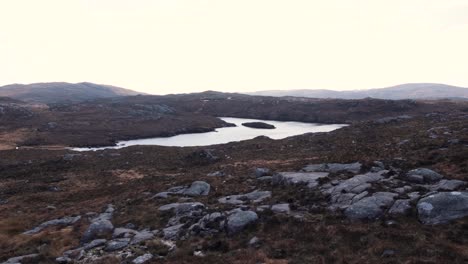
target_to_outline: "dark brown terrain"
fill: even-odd
[[[27,254],[22,263],[131,263],[137,257],[151,254],[153,258],[146,263],[465,263],[468,259],[468,218],[462,215],[442,223],[430,224],[421,211],[421,199],[429,199],[431,195],[464,193],[468,179],[468,104],[463,102],[364,99],[360,100],[331,100],[261,97],[208,92],[185,95],[121,97],[69,104],[35,105],[5,98],[0,100],[1,141],[0,163],[0,261]],[[184,147],[135,146],[122,149],[77,153],[63,148],[69,146],[95,146],[112,144],[118,140],[207,131],[227,125],[215,116],[223,116],[326,123],[346,123],[351,125],[329,133],[309,134],[278,140],[261,137],[246,141],[205,147]],[[330,192],[361,173],[379,178],[359,185],[362,200],[344,205],[335,200],[336,195],[342,199],[353,191]],[[352,214],[365,199],[373,199],[380,193],[392,193],[391,203],[367,207],[366,214],[376,209],[375,215]],[[316,181],[296,184],[285,179],[285,172],[301,172],[322,176]],[[94,248],[88,248],[89,225],[108,223],[113,227],[109,230],[104,228],[89,239],[106,239]],[[443,176],[428,182],[409,173],[416,168],[428,168]],[[239,198],[241,205],[221,202],[237,200],[234,195],[250,193],[255,190],[270,191],[270,196],[257,200],[245,196]],[[344,163],[360,163],[358,168],[331,169],[333,165],[303,168],[309,164]],[[393,203],[406,200],[409,206],[401,213],[392,213]],[[248,225],[234,225],[238,214],[245,218],[257,215]],[[171,186],[199,186],[203,192],[191,193],[182,187],[180,193]],[[38,231],[22,234],[52,219],[62,219]],[[163,206],[173,203],[195,203],[165,211]],[[468,212],[468,202],[458,207],[461,213]],[[135,239],[146,234],[146,239],[132,244]],[[329,208],[342,205],[337,211]],[[206,193],[206,182],[210,187]]]

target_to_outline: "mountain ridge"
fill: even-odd
[[[109,85],[96,84],[88,82],[73,83],[63,82],[45,82],[43,83],[21,84],[13,84],[2,86],[0,88],[0,96],[7,97],[27,102],[46,103],[44,104],[64,102],[68,101],[73,102],[77,102],[101,98],[105,98],[125,96],[137,95],[142,93],[120,87]]]
[[[468,88],[436,83],[407,83],[388,87],[346,91],[340,91],[325,89],[308,89],[286,90],[269,90],[246,93],[250,95],[273,96],[279,97],[284,96],[319,98],[357,99],[362,99],[368,97],[380,99],[389,99],[393,100],[408,99],[427,99],[468,98]]]

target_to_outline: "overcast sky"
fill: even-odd
[[[0,84],[60,81],[73,82],[85,81],[115,85],[156,94],[210,90],[231,91],[252,91],[270,89],[332,89],[343,90],[381,87],[410,82],[438,82],[468,87],[468,0],[207,0],[0,0]]]

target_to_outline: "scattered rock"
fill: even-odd
[[[207,174],[208,177],[224,177],[225,175],[226,174],[222,171],[217,171]]]
[[[209,194],[210,188],[210,184],[207,183],[203,181],[196,181],[192,183],[190,187],[183,192],[184,195],[193,196],[201,196],[201,195],[205,196]]]
[[[271,207],[271,210],[276,213],[285,213],[287,214],[291,212],[290,207],[288,203],[283,203],[285,204],[276,204]]]
[[[158,210],[161,211],[169,211],[173,210],[178,214],[201,209],[204,209],[205,207],[202,203],[198,202],[189,202],[187,203],[173,203],[161,206]]]
[[[112,223],[108,220],[103,219],[105,220],[98,220],[91,223],[91,224],[85,232],[81,240],[82,243],[85,243],[94,240],[98,238],[104,238],[112,235],[114,227]]]
[[[428,183],[435,182],[440,180],[444,177],[438,173],[426,168],[419,168],[409,171],[406,175],[407,179],[412,182],[419,183],[424,183],[424,182]]]
[[[233,234],[237,233],[241,231],[246,227],[254,223],[258,220],[258,217],[256,213],[252,211],[237,211],[230,215],[227,219],[226,227],[227,227],[228,234]]]
[[[137,232],[132,239],[131,242],[132,245],[141,243],[141,242],[149,240],[154,238],[154,232],[153,232],[146,230],[142,230],[144,231]]]
[[[169,240],[177,240],[181,234],[182,233],[184,224],[180,224],[172,226],[163,229],[163,231],[164,239]]]
[[[24,261],[28,261],[28,262],[32,263],[33,260],[39,257],[39,254],[31,254],[27,255],[19,256],[11,258],[10,258],[6,261],[1,264],[20,264]]]
[[[379,217],[383,214],[383,207],[387,207],[391,206],[394,202],[394,198],[397,194],[386,192],[376,192],[372,196],[364,198],[353,204],[348,207],[344,212],[347,217],[352,220],[362,220],[366,219],[371,220],[375,219]]]
[[[389,214],[395,215],[402,214],[407,214],[411,210],[410,199],[398,199],[400,200],[396,200],[393,205],[389,210]]]
[[[281,172],[274,175],[272,180],[273,184],[282,184],[289,185],[306,184],[310,188],[316,187],[319,183],[319,179],[328,177],[329,173],[325,172]]]
[[[441,180],[436,184],[427,186],[428,189],[432,191],[453,191],[458,189],[466,185],[466,182],[459,180],[447,180],[443,179],[445,180]]]
[[[201,150],[193,152],[184,158],[188,161],[193,164],[204,165],[211,164],[216,162],[220,160],[220,158],[214,154],[213,154],[212,150],[210,150],[204,149],[206,150]]]
[[[266,168],[255,168],[255,175],[257,178],[265,176],[270,176],[272,175],[270,169]]]
[[[119,238],[121,239],[116,239],[108,242],[105,248],[103,249],[106,251],[115,251],[124,248],[129,245],[130,239],[131,238]]]
[[[47,228],[51,226],[67,226],[72,225],[81,219],[81,216],[76,216],[74,217],[64,217],[59,219],[55,219],[42,223],[38,226],[34,228],[23,233],[23,234],[30,235],[38,233]]]
[[[81,247],[85,250],[87,250],[100,246],[104,245],[107,241],[106,239],[97,239],[95,240],[94,240],[82,246],[84,247]]]
[[[441,192],[430,195],[419,200],[417,207],[419,219],[423,224],[433,225],[446,223],[452,220],[458,219],[463,217],[468,216],[468,192]]]
[[[247,201],[249,201],[253,203],[257,203],[261,202],[266,199],[271,197],[271,192],[269,191],[260,191],[256,190],[252,192],[244,194],[234,195],[223,197],[217,200],[221,203],[234,204],[238,205],[243,204]]]
[[[381,256],[381,257],[386,258],[391,257],[395,255],[395,251],[394,250],[386,249],[388,250],[384,250],[384,251]]]
[[[361,163],[357,162],[353,163],[346,164],[338,163],[316,164],[308,165],[302,169],[303,171],[308,172],[325,172],[336,173],[342,171],[344,171],[352,173],[359,173],[361,169],[362,165]]]
[[[258,248],[260,245],[260,240],[259,238],[255,236],[254,238],[253,236],[253,238],[249,240],[248,245],[250,247]]]
[[[154,256],[152,254],[148,253],[138,257],[132,261],[132,263],[137,264],[142,264],[147,262],[151,260]]]

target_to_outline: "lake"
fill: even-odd
[[[216,144],[220,144],[251,139],[260,136],[266,136],[273,139],[282,139],[288,137],[307,133],[322,132],[329,132],[347,126],[343,124],[324,124],[297,122],[291,122],[251,119],[225,117],[219,117],[224,121],[235,124],[237,127],[231,127],[219,128],[211,132],[199,133],[183,134],[170,137],[161,137],[123,141],[118,142],[116,146],[92,148],[74,148],[71,150],[80,151],[91,151],[107,149],[117,149],[137,145],[148,145],[171,146],[183,147],[192,146],[203,146]],[[264,122],[275,126],[275,129],[260,129],[245,127],[241,125],[246,122]]]

